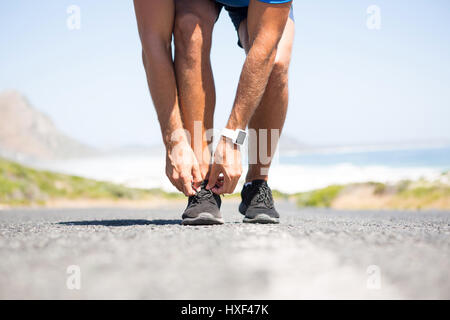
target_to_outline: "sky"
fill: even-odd
[[[315,145],[380,143],[450,139],[450,2],[446,0],[320,0],[294,0],[294,13],[296,21],[296,35],[290,73],[290,102],[284,133],[306,144]],[[50,116],[64,132],[83,142],[96,147],[106,148],[127,145],[153,145],[161,142],[159,126],[146,84],[145,75],[141,61],[141,51],[132,1],[82,0],[16,0],[0,2],[0,91],[13,88],[24,94],[34,107]],[[223,128],[231,109],[245,54],[236,44],[236,34],[227,14],[223,11],[215,27],[211,57],[217,91],[216,128]],[[81,9],[81,29],[71,30],[67,27],[68,9],[73,4]],[[380,29],[369,29],[366,22],[372,15],[366,12],[372,4],[380,9]]]

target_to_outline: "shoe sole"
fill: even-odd
[[[243,221],[245,223],[264,224],[279,224],[279,218],[274,218],[269,216],[265,214],[260,214],[253,218],[249,218],[245,217]]]
[[[224,220],[222,218],[218,218],[213,215],[212,214],[207,212],[202,212],[204,213],[200,213],[197,217],[193,218],[186,218],[182,220],[181,224],[184,225],[215,225],[224,224]]]

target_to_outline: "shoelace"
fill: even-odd
[[[269,187],[265,185],[263,185],[259,187],[258,190],[256,197],[256,201],[259,202],[263,202],[268,208],[272,208],[273,206],[273,199]]]
[[[200,200],[205,200],[210,198],[212,194],[212,191],[204,189],[202,189],[196,193],[197,194],[193,196],[192,199],[191,203],[196,204],[200,203]]]

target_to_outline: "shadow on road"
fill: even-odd
[[[181,224],[181,220],[174,219],[172,220],[157,219],[155,220],[133,219],[119,219],[117,220],[101,220],[81,221],[77,221],[59,222],[58,224],[62,225],[83,226],[90,226],[94,225],[99,226],[114,226],[118,227],[122,226],[145,225],[177,225]]]

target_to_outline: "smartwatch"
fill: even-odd
[[[247,135],[246,131],[239,129],[234,130],[226,128],[225,127],[222,131],[221,135],[232,140],[232,142],[238,145],[243,145],[244,142]]]

